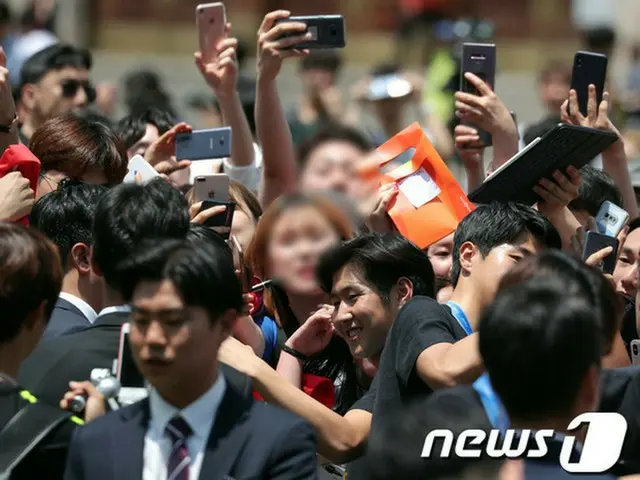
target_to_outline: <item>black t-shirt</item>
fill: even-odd
[[[376,418],[394,411],[421,396],[429,395],[433,391],[419,376],[416,369],[416,362],[420,354],[431,346],[441,343],[454,343],[468,336],[454,317],[448,307],[429,297],[417,296],[408,301],[398,313],[387,338],[374,384],[378,391],[374,406],[372,428],[372,434],[375,430]]]
[[[386,416],[419,398],[430,394],[434,391],[419,377],[415,367],[418,356],[426,349],[438,343],[454,343],[466,337],[467,335],[446,305],[442,305],[432,298],[421,296],[416,296],[407,302],[399,312],[389,332],[381,358],[378,372],[369,390],[352,408],[373,412],[370,437],[376,435],[376,423]],[[348,480],[366,478],[366,466],[361,459],[348,465]]]
[[[67,453],[72,434],[77,424],[70,420],[63,422],[44,438],[35,449],[30,452],[14,470],[11,477],[12,480],[26,480],[41,479],[54,480],[63,479]],[[22,387],[5,381],[0,381],[0,431],[10,421],[13,416],[30,403],[21,395]]]

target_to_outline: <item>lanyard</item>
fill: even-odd
[[[503,432],[510,427],[508,417],[500,400],[491,385],[488,374],[484,373],[474,382],[473,387],[478,394],[492,426],[499,429]],[[456,303],[448,300],[447,304],[450,308],[453,315],[467,335],[471,335],[473,331],[466,315],[460,306]]]

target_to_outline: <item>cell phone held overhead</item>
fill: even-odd
[[[471,73],[477,76],[493,90],[495,87],[496,63],[496,44],[464,43],[462,51],[462,57],[460,77],[460,91],[475,95],[479,95],[477,88],[465,78],[465,73]],[[479,136],[482,144],[488,146],[492,146],[492,139],[490,134],[482,130],[478,129]]]
[[[301,23],[306,24],[307,28],[306,32],[311,34],[311,39],[307,41],[296,44],[286,48],[291,49],[329,49],[344,48],[346,45],[346,30],[344,17],[341,15],[313,15],[311,16],[292,16],[285,19],[281,19],[276,22],[278,24],[290,22]],[[291,36],[299,36],[305,32],[294,32],[296,33],[284,35],[283,38]]]
[[[594,85],[596,89],[596,97],[598,106],[602,100],[606,78],[608,62],[608,57],[605,55],[591,52],[579,51],[575,54],[572,74],[571,89],[576,91],[579,109],[583,116],[587,116],[589,89],[589,85]]]
[[[217,43],[225,36],[226,24],[226,13],[224,4],[219,1],[214,3],[201,4],[196,7],[196,22],[199,39],[199,47],[205,62],[211,62],[215,57]]]
[[[620,232],[625,226],[629,219],[629,214],[622,208],[609,201],[604,201],[595,219],[598,230],[598,233],[612,237],[617,237]]]
[[[191,132],[184,132],[176,134],[176,160],[201,160],[210,159],[227,158],[231,156],[232,140],[232,132],[231,127],[223,127],[223,128],[199,130],[195,130]]]

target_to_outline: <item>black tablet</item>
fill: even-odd
[[[493,201],[514,202],[533,205],[540,199],[533,189],[543,177],[553,181],[552,175],[555,170],[564,171],[570,165],[578,169],[583,167],[614,143],[618,138],[615,133],[591,128],[563,124],[559,124],[543,136],[536,139],[490,175],[481,186],[468,195],[469,200],[478,204],[489,203]]]

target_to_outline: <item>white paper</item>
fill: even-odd
[[[437,197],[441,192],[440,188],[423,168],[419,168],[415,173],[399,182],[399,190],[405,195],[409,201],[415,208],[419,208]]]

